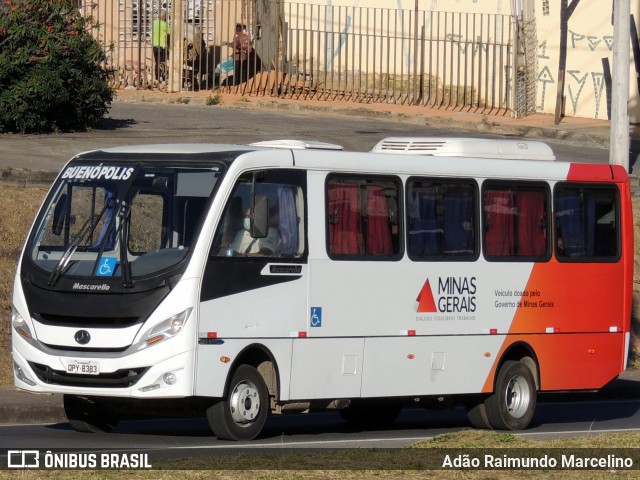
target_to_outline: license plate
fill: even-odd
[[[99,375],[100,371],[99,367],[99,363],[96,361],[88,361],[72,360],[67,365],[67,373],[71,374],[88,375]]]

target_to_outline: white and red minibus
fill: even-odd
[[[482,428],[523,429],[533,417],[538,392],[600,389],[624,371],[629,347],[633,265],[633,226],[629,181],[623,167],[560,162],[538,142],[518,141],[419,139],[430,151],[412,155],[247,145],[148,145],[97,150],[77,155],[60,172],[34,222],[16,271],[12,313],[12,345],[16,387],[29,391],[61,393],[71,426],[80,431],[110,431],[122,419],[138,413],[167,415],[206,414],[215,436],[246,441],[259,435],[268,414],[334,407],[349,421],[392,420],[403,405],[464,404],[472,424]]]

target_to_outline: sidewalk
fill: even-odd
[[[0,390],[0,424],[24,424],[47,423],[58,423],[67,421],[63,408],[62,395],[58,394],[34,394],[20,390],[14,387],[2,386]],[[576,394],[564,393],[552,395],[554,401],[560,401],[574,399],[594,400],[601,399],[640,399],[640,371],[625,371],[614,381],[597,393]],[[539,400],[544,402],[544,395],[540,395]]]

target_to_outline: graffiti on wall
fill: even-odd
[[[362,28],[358,25],[354,25],[352,16],[347,14],[341,25],[335,25],[334,7],[329,0],[325,22],[325,30],[332,33],[337,26],[340,30],[336,35],[330,34],[326,36],[326,60],[325,69],[330,71],[334,64],[338,62],[349,39],[348,37]],[[453,45],[460,53],[465,54],[471,47],[473,57],[487,54],[491,45],[495,44],[499,40],[493,37],[485,38],[479,33],[475,39],[454,33],[444,33],[444,43]],[[403,52],[403,66],[408,71],[412,71],[414,59],[412,49],[413,41],[407,37],[400,40],[404,43]],[[399,24],[404,25],[405,11],[399,9]],[[425,28],[430,27],[431,16],[424,16]],[[400,0],[398,0],[398,7],[402,6]],[[427,39],[431,38],[427,33]]]
[[[472,51],[474,57],[479,53],[486,52],[488,49],[489,43],[492,39],[491,38],[485,43],[480,35],[477,35],[476,40],[466,41],[462,34],[446,34],[445,37],[447,41],[457,46],[457,49],[465,55],[470,45],[473,50]]]
[[[609,35],[596,36],[578,32],[569,29],[569,35],[565,89],[566,107],[571,110],[566,113],[576,115],[581,105],[581,101],[593,101],[593,118],[597,119],[602,117],[601,109],[607,109],[606,102],[602,101],[606,88],[605,75],[602,70],[578,68],[571,68],[571,63],[602,65],[602,58],[610,56],[613,49],[613,37]],[[547,40],[539,43],[538,50],[539,71],[537,80],[539,85],[539,104],[536,108],[540,111],[545,111],[545,107],[554,108],[558,89],[551,87],[557,83],[554,73],[557,73],[557,64],[553,64],[554,59],[547,52]],[[585,54],[593,54],[593,60],[585,61]]]

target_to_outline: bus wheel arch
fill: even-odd
[[[232,366],[226,385],[224,397],[215,401],[205,412],[211,429],[218,438],[228,440],[252,440],[261,432],[271,407],[271,398],[276,398],[278,385],[277,370],[274,359],[266,349],[258,346],[249,346],[237,358]]]
[[[540,390],[541,380],[540,370],[537,356],[531,346],[524,342],[516,342],[510,346],[504,353],[501,358],[496,371],[498,372],[501,366],[507,361],[519,361],[526,365],[532,373],[535,383],[536,390]],[[494,379],[494,388],[497,377],[497,373]]]
[[[534,350],[527,344],[523,342],[517,342],[510,346],[504,353],[498,364],[494,379],[493,392],[488,395],[471,397],[466,404],[467,414],[470,422],[475,428],[503,430],[520,430],[526,428],[534,414],[537,401],[537,392],[540,388],[540,369]]]
[[[234,371],[241,365],[248,365],[254,367],[261,375],[268,389],[269,396],[274,399],[279,398],[280,384],[279,371],[276,360],[270,351],[263,345],[256,344],[248,346],[240,352],[234,361],[230,370],[231,373],[227,379],[225,387],[225,396],[229,392],[231,377]]]

